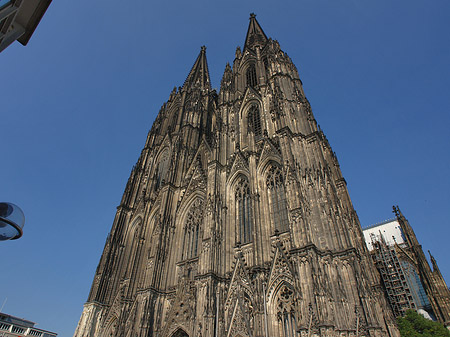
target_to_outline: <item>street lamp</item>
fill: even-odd
[[[20,238],[23,232],[22,229],[24,225],[25,221],[25,217],[23,212],[17,205],[10,203],[4,202],[0,202],[0,241],[10,240],[14,240]]]

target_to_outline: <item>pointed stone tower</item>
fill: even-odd
[[[398,206],[393,206],[393,211],[397,219],[405,238],[406,247],[403,250],[399,249],[402,254],[406,256],[406,260],[412,262],[419,276],[431,305],[434,314],[437,320],[445,326],[450,329],[450,291],[442,275],[435,259],[428,250],[433,269],[431,269],[420,244],[412,228],[407,219],[406,219]]]
[[[393,318],[380,288],[378,275],[366,250],[358,218],[352,204],[335,155],[322,131],[318,129],[295,66],[276,41],[268,38],[252,13],[243,50],[237,48],[233,66],[226,65],[219,94],[211,88],[204,46],[182,88],[173,90],[167,103],[163,105],[149,133],[142,153],[132,171],[96,272],[90,293],[75,333],[76,337],[125,336],[257,337],[368,336],[399,336]]]

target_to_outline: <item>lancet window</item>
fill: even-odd
[[[236,219],[238,237],[236,240],[242,244],[248,243],[252,241],[252,210],[251,203],[250,190],[249,185],[247,179],[242,177],[236,185],[235,190],[235,199]]]
[[[167,176],[168,165],[169,163],[168,152],[166,149],[163,154],[160,156],[160,160],[157,167],[156,174],[155,189],[158,189],[166,178]]]
[[[282,331],[282,337],[297,337],[296,329],[297,331],[296,324],[297,326],[294,301],[294,295],[293,290],[285,285],[283,285],[279,292],[277,300],[277,308],[276,306],[277,314],[277,318],[279,325],[279,327]]]
[[[268,190],[270,216],[276,230],[280,232],[288,231],[288,216],[287,209],[286,194],[283,182],[283,178],[281,170],[279,167],[272,165],[268,171],[266,179],[266,183]]]
[[[124,260],[126,264],[126,268],[125,272],[128,276],[131,274],[137,259],[137,253],[140,231],[141,230],[142,218],[140,217],[133,222],[129,229],[128,237],[127,237],[125,246],[126,248],[126,257]]]
[[[183,253],[182,260],[194,258],[198,256],[198,248],[199,234],[203,218],[203,201],[199,198],[194,201],[187,215],[184,229],[185,233],[184,238]]]
[[[251,64],[247,69],[246,76],[247,82],[247,86],[254,88],[257,86],[257,82],[256,69],[254,64]]]
[[[258,138],[262,136],[262,128],[261,123],[260,112],[258,107],[256,104],[252,104],[249,109],[248,112],[248,124],[249,130],[253,131],[256,138]]]

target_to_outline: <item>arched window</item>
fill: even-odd
[[[169,163],[168,152],[166,149],[163,154],[161,154],[159,163],[158,164],[156,171],[156,176],[155,189],[158,189],[166,178],[167,176],[168,165]]]
[[[296,332],[297,328],[294,301],[294,295],[292,289],[291,289],[285,285],[283,285],[278,294],[277,301],[277,318],[279,326],[282,331],[282,336],[287,337],[293,337],[298,336]]]
[[[256,104],[252,104],[248,111],[248,124],[249,130],[253,131],[255,136],[258,140],[262,135],[262,131],[260,113],[258,106]]]
[[[178,329],[172,336],[173,337],[189,337],[187,333],[183,330],[182,329]]]
[[[185,225],[185,230],[183,250],[183,254],[182,258],[183,260],[192,258],[197,257],[198,253],[198,247],[199,233],[203,218],[203,203],[201,199],[196,199],[190,209],[186,218]]]
[[[138,252],[137,250],[139,245],[138,245],[142,222],[142,218],[140,217],[135,220],[130,227],[125,247],[126,254],[127,258],[125,259],[126,263],[126,274],[128,278],[132,273],[135,264],[138,259]]]
[[[239,182],[236,184],[235,193],[236,225],[237,223],[238,241],[242,244],[244,244],[252,241],[252,216],[251,211],[252,211],[250,194],[250,190],[248,182],[245,178],[240,178]]]
[[[280,168],[276,166],[271,166],[267,173],[266,183],[268,190],[270,217],[274,224],[275,229],[281,232],[288,231],[288,217],[287,210],[286,195],[284,186],[283,181],[283,177]]]
[[[246,76],[247,82],[247,86],[254,88],[257,86],[257,82],[256,69],[254,64],[251,64],[247,69]]]

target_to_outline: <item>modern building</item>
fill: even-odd
[[[45,13],[52,0],[0,0],[0,52],[2,51],[17,39],[21,44],[26,45],[30,39],[41,19]]]
[[[18,337],[23,336],[46,337],[56,337],[57,333],[52,332],[44,330],[34,327],[35,323],[27,320],[9,315],[4,313],[0,313],[0,337]]]
[[[252,14],[243,48],[237,48],[232,66],[226,64],[219,93],[211,87],[205,46],[200,52],[182,88],[174,89],[162,107],[148,135],[139,159],[133,168],[120,203],[75,334],[76,337],[144,336],[249,337],[338,336],[342,337],[399,336],[394,317],[384,296],[378,273],[365,246],[363,234],[336,157],[325,135],[319,128],[303,89],[296,67],[277,41],[267,37]]]
[[[417,310],[423,309],[431,313],[431,307],[422,284],[413,264],[409,261],[402,260],[397,252],[397,246],[404,248],[406,247],[404,235],[396,218],[364,229],[363,231],[367,246],[372,255],[375,264],[382,278],[387,297],[392,308],[396,316],[404,316],[406,310],[411,309]]]
[[[448,327],[450,323],[450,292],[441,274],[434,258],[429,254],[434,269],[432,271],[412,228],[397,206],[394,210],[396,218],[367,228],[363,230],[366,243],[382,279],[387,298],[396,316],[403,316],[407,309],[413,309],[418,311],[425,310],[431,317],[436,319]]]

